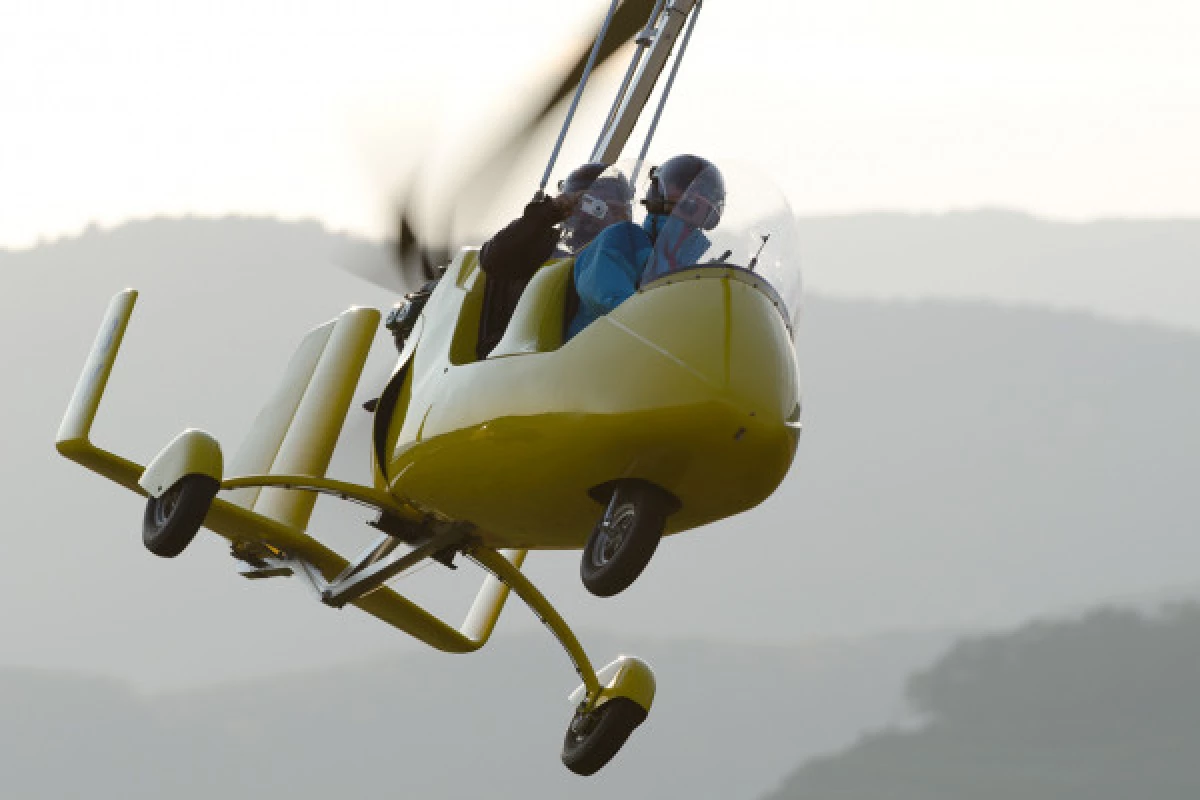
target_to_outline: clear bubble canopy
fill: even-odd
[[[774,299],[793,330],[800,311],[802,288],[797,221],[783,193],[766,174],[744,163],[720,161],[691,175],[684,186],[670,185],[659,175],[644,174],[638,182],[637,197],[643,201],[633,206],[633,220],[648,230],[654,240],[654,251],[646,264],[640,283],[643,287],[679,270],[718,266],[752,272],[773,290]],[[654,181],[658,181],[657,193],[666,203],[657,208],[666,214],[647,214],[644,200],[655,197]],[[632,163],[620,162],[609,169],[609,174],[630,175]]]

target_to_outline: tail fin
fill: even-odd
[[[57,434],[56,446],[60,454],[105,477],[139,494],[145,494],[137,482],[143,471],[143,466],[93,445],[90,440],[90,432],[137,299],[137,290],[127,289],[114,295]]]
[[[286,369],[281,384],[255,420],[248,437],[232,460],[228,475],[286,474],[324,477],[369,352],[381,314],[374,308],[352,308],[333,320],[311,331],[302,341]],[[316,500],[315,493],[256,487],[231,491],[230,502],[263,515],[300,531],[305,529]]]

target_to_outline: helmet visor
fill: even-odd
[[[653,241],[653,249],[642,274],[640,286],[645,287],[676,272],[699,267],[733,268],[753,273],[771,287],[778,299],[777,305],[793,328],[800,310],[801,288],[798,236],[795,217],[782,193],[766,175],[744,164],[722,162],[721,174],[714,176],[701,173],[683,191],[676,194],[669,216],[656,216],[645,226]]]

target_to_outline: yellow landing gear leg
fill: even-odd
[[[583,648],[567,624],[540,591],[511,563],[496,551],[481,546],[466,550],[465,554],[515,592],[550,630],[567,652],[584,684],[570,697],[577,707],[565,736],[561,760],[571,771],[583,775],[593,774],[613,758],[631,734],[646,718],[655,694],[655,678],[648,664],[636,657],[622,655],[598,672],[594,670]]]

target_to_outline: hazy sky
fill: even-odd
[[[389,203],[415,160],[431,163],[435,179],[471,164],[471,145],[485,141],[523,101],[522,89],[564,54],[607,5],[603,0],[432,3],[310,0],[306,2],[84,2],[0,0],[0,247],[24,246],[83,227],[162,213],[259,213],[315,217],[335,228],[381,232]],[[749,158],[775,170],[796,211],[933,210],[1002,206],[1058,217],[1200,215],[1200,46],[1200,4],[1192,0],[1010,0],[1004,4],[939,0],[811,2],[708,0],[657,141],[658,154],[682,150]],[[520,165],[517,196],[531,192],[549,147],[544,146]],[[595,137],[587,118],[565,158],[579,158]]]

